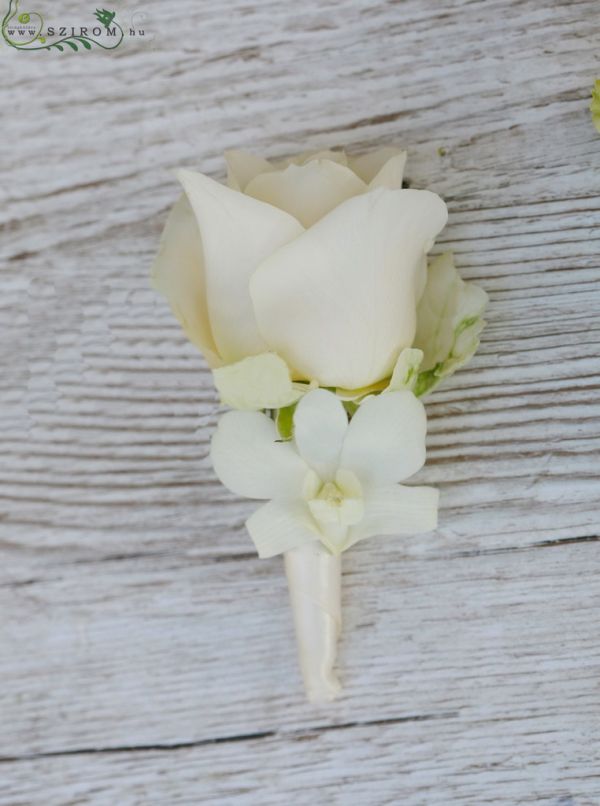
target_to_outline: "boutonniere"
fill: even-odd
[[[445,203],[434,192],[401,188],[406,152],[388,148],[354,158],[342,152],[324,151],[274,163],[239,151],[227,153],[228,186],[188,169],[178,173],[184,191],[169,215],[152,272],[154,284],[168,299],[188,338],[198,347],[210,365],[222,402],[235,410],[223,414],[212,440],[211,456],[217,476],[234,494],[263,501],[246,523],[260,557],[284,556],[306,691],[312,701],[332,699],[340,688],[333,670],[340,626],[341,554],[357,542],[372,537],[410,535],[436,528],[438,493],[432,488],[405,484],[425,461],[426,414],[421,398],[471,358],[478,346],[487,296],[481,288],[460,278],[449,253],[428,261],[427,256],[448,218]]]

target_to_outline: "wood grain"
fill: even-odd
[[[599,449],[600,141],[588,118],[589,93],[599,70],[597,4],[585,2],[308,0],[300,6],[268,1],[149,3],[120,9],[121,19],[144,13],[148,40],[127,42],[115,53],[25,54],[3,49],[0,248],[2,287],[0,310],[0,805],[217,803],[508,804],[538,802],[555,806],[591,806],[600,802],[598,554]],[[221,150],[238,145],[275,157],[310,148],[344,145],[357,150],[398,142],[408,147],[410,186],[434,189],[447,199],[451,219],[436,248],[453,250],[464,277],[478,280],[490,294],[489,322],[478,357],[428,399],[428,461],[418,480],[439,486],[443,496],[439,531],[412,539],[373,539],[349,553],[344,562],[344,632],[339,655],[345,693],[332,707],[318,709],[303,702],[281,562],[256,560],[243,524],[253,504],[236,499],[218,484],[205,454],[219,410],[208,370],[148,283],[148,270],[168,207],[177,195],[172,169],[185,164],[222,177]],[[89,13],[79,1],[63,13]]]

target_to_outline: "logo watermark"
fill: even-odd
[[[8,11],[2,21],[1,33],[3,38],[8,45],[17,50],[28,51],[86,52],[96,47],[106,50],[113,50],[120,46],[127,37],[145,37],[146,33],[144,27],[122,27],[114,10],[96,9],[89,19],[75,25],[71,22],[65,25],[63,20],[53,20],[47,23],[39,12],[33,11],[20,12],[19,8],[20,0],[10,0]]]

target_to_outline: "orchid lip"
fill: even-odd
[[[338,470],[334,480],[322,480],[313,470],[309,470],[305,479],[303,492],[308,508],[318,527],[320,539],[334,554],[342,551],[347,544],[349,528],[362,520],[365,510],[361,483],[352,471]]]

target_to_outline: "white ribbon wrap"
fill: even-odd
[[[314,542],[285,552],[284,559],[297,640],[299,657],[306,693],[309,700],[314,703],[332,701],[342,689],[333,671],[337,649],[337,643],[341,628],[341,556],[334,556],[318,542]]]

